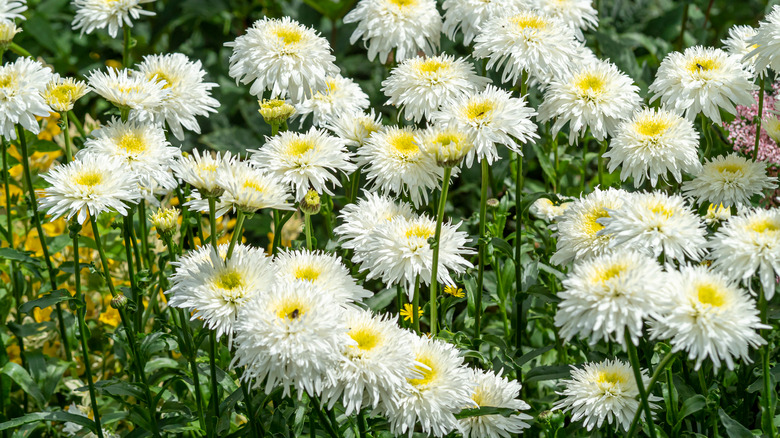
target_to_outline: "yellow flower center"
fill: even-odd
[[[119,147],[129,153],[138,153],[142,152],[146,150],[147,146],[142,137],[135,133],[132,132],[123,134],[118,143]]]
[[[601,371],[598,373],[597,382],[600,384],[609,384],[610,386],[614,386],[618,384],[625,385],[628,381],[626,377],[623,373],[612,371]]]
[[[95,171],[85,171],[80,174],[76,177],[75,182],[80,185],[89,187],[93,187],[101,183],[103,178],[101,174]]]
[[[708,304],[714,307],[720,307],[724,304],[725,300],[725,296],[715,285],[709,284],[702,284],[697,287],[697,294],[699,302],[703,304]]]
[[[348,334],[353,340],[357,342],[357,345],[352,347],[365,351],[369,351],[379,345],[381,340],[379,334],[365,327],[349,330]]]
[[[538,16],[530,15],[518,15],[513,17],[512,17],[511,21],[519,28],[522,30],[528,29],[539,30],[546,28],[548,25],[547,21],[542,18]]]
[[[655,118],[647,118],[640,121],[636,125],[636,131],[641,135],[649,137],[655,137],[665,133],[667,129],[669,129],[670,125],[667,121]]]
[[[166,83],[163,87],[163,89],[171,88],[173,84],[169,75],[166,75],[162,70],[158,70],[151,73],[147,76],[149,80],[153,79],[157,82],[165,81]]]
[[[17,76],[12,73],[8,73],[1,76],[0,77],[0,88],[5,88],[15,86],[17,83]]]
[[[277,312],[277,317],[281,319],[287,319],[292,320],[296,319],[305,314],[306,310],[302,304],[297,300],[287,300],[280,306]]]
[[[458,133],[448,132],[438,133],[433,142],[444,146],[452,144],[456,145],[462,142],[464,138],[464,135]]]
[[[472,399],[477,406],[485,406],[485,398],[481,389],[481,388],[478,387],[474,392],[472,395]]]
[[[313,142],[303,139],[294,139],[289,142],[287,149],[287,153],[292,156],[299,157],[306,153],[314,148]]]
[[[435,232],[428,226],[423,225],[419,224],[415,224],[407,229],[406,233],[406,237],[409,239],[413,237],[424,239],[426,240],[434,235]]]
[[[295,278],[301,280],[312,282],[316,281],[321,274],[321,270],[315,267],[310,265],[300,266],[295,269],[294,274]]]
[[[399,7],[403,7],[412,5],[416,3],[416,0],[391,0],[389,1]]]
[[[469,103],[466,109],[466,114],[469,120],[481,121],[488,117],[494,109],[494,103],[488,100],[483,100],[481,101],[473,101]]]
[[[669,218],[673,216],[673,211],[670,210],[660,203],[656,203],[656,204],[649,206],[648,207],[649,210],[655,214],[659,214],[664,216],[665,218]]]
[[[243,188],[248,189],[254,190],[256,192],[262,193],[263,191],[263,187],[257,182],[252,180],[248,180],[243,183]]]
[[[730,173],[732,174],[743,173],[743,166],[739,164],[729,163],[724,163],[717,166],[718,172],[723,173]]]
[[[389,141],[395,153],[403,160],[408,160],[416,156],[420,153],[419,147],[415,141],[413,134],[404,131],[392,136]]]
[[[601,218],[609,217],[609,213],[603,208],[599,208],[592,211],[585,215],[584,223],[582,225],[583,229],[588,235],[593,236],[604,228],[604,226],[596,221]]]
[[[438,73],[449,64],[442,62],[439,60],[434,58],[430,58],[418,65],[418,71],[423,74],[433,74]]]
[[[597,275],[596,280],[600,283],[604,283],[610,280],[619,276],[626,270],[626,266],[621,263],[617,263],[601,270]]]
[[[244,281],[242,275],[238,272],[233,270],[229,270],[219,275],[216,282],[216,285],[221,288],[227,290],[233,290],[244,286]]]
[[[77,87],[71,83],[63,83],[56,86],[49,91],[48,96],[51,101],[57,102],[61,104],[68,103],[73,99],[73,94],[77,91]]]
[[[297,43],[301,41],[302,37],[302,32],[298,29],[294,27],[284,27],[275,30],[275,34],[279,39],[283,41],[285,45],[289,45]]]
[[[437,378],[437,373],[431,358],[426,356],[417,356],[416,361],[426,366],[415,365],[415,370],[422,375],[420,378],[408,380],[410,384],[416,387],[424,386],[429,384]]]
[[[749,225],[749,229],[755,232],[759,233],[776,232],[780,230],[777,223],[765,218],[755,221]]]
[[[596,100],[604,94],[606,83],[602,76],[592,73],[585,73],[578,77],[575,82],[575,86],[579,92],[581,98],[592,100]]]
[[[692,73],[708,72],[712,70],[717,69],[719,66],[714,59],[702,58],[696,58],[691,61],[688,67],[689,72]]]

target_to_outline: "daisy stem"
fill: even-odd
[[[215,251],[218,251],[217,226],[216,219],[216,198],[213,196],[208,196],[209,214],[210,238],[212,246]]]
[[[63,123],[63,129],[65,144],[65,154],[66,158],[65,165],[73,160],[71,146],[71,142],[69,132],[68,111],[61,112],[61,116]]]
[[[712,142],[711,138],[709,134],[709,127],[706,118],[702,112],[701,115],[701,119],[702,133],[705,139],[706,146],[704,156],[704,158],[709,158],[711,152]]]
[[[482,296],[484,281],[484,269],[486,258],[486,244],[487,198],[487,191],[489,183],[489,165],[487,160],[483,159],[481,163],[481,188],[479,218],[479,234],[478,265],[478,274],[475,300],[475,338],[479,338],[481,333]]]
[[[515,195],[516,201],[516,218],[515,251],[515,281],[516,285],[515,294],[516,310],[515,308],[516,336],[515,345],[519,355],[521,352],[522,338],[526,323],[522,307],[524,299],[522,280],[523,276],[522,253],[522,232],[521,228],[523,212],[522,202],[524,186],[523,163],[523,157],[521,153],[516,153],[517,166],[516,171],[516,191]],[[518,367],[518,378],[520,378],[520,372]]]
[[[68,121],[72,121],[80,135],[85,138],[87,134],[83,126],[76,115],[72,111],[68,111]]]
[[[209,330],[209,363],[210,369],[211,391],[212,417],[210,422],[211,428],[211,432],[210,436],[214,436],[219,418],[219,400],[217,376],[217,368],[216,363],[217,347],[216,332],[213,330]],[[217,225],[216,224],[216,197],[212,196],[208,196],[210,231],[210,238],[213,249],[218,255]]]
[[[74,258],[75,294],[76,308],[76,317],[79,329],[79,335],[84,365],[84,371],[87,382],[91,405],[98,438],[103,438],[101,421],[91,369],[91,362],[89,358],[89,351],[87,341],[87,333],[85,320],[86,304],[81,292],[80,264],[79,249],[79,234],[81,226],[74,217],[70,227],[70,234],[72,238]]]
[[[149,250],[147,237],[148,239],[147,217],[145,200],[142,199],[138,204],[139,212],[140,237],[141,245],[142,259],[144,263],[144,268],[148,270],[151,264],[151,256]],[[131,232],[135,234],[135,232],[131,222]]]
[[[769,341],[761,348],[762,370],[763,380],[764,386],[761,400],[763,405],[762,410],[761,423],[765,434],[770,438],[775,438],[775,430],[773,422],[774,414],[772,399],[772,394],[774,391],[774,384],[770,370],[771,346]],[[761,321],[763,325],[768,325],[768,304],[763,286],[761,286],[759,297],[759,306]],[[762,330],[761,336],[765,339],[769,339],[768,333],[766,330]]]
[[[670,351],[670,352],[666,354],[656,367],[646,389],[646,393],[648,394],[652,393],[653,388],[655,384],[665,370],[671,370],[671,365],[676,357],[676,353]],[[629,430],[626,436],[629,437],[633,437],[634,433],[639,421],[641,410],[638,410],[634,416]],[[634,347],[632,343],[630,347]]]
[[[651,438],[656,438],[655,426],[653,422],[652,413],[648,399],[648,393],[645,388],[642,378],[640,364],[636,347],[631,341],[628,331],[627,331],[625,336],[626,338],[627,350],[629,358],[634,374],[638,391],[639,392],[641,404],[644,410],[648,429],[648,433]],[[660,365],[657,370],[657,371],[661,369]],[[629,434],[628,436],[634,436]]]
[[[0,137],[0,141],[2,145],[2,160],[3,180],[5,200],[5,212],[7,224],[7,233],[6,237],[10,248],[14,248],[13,235],[13,223],[11,211],[11,202],[9,181],[9,177],[7,155],[7,144],[4,137]]]
[[[49,277],[52,292],[57,290],[57,282],[55,273],[41,224],[37,201],[31,175],[29,161],[29,155],[24,131],[21,125],[16,124],[16,130],[21,149],[24,179],[26,184],[29,195],[30,204],[33,211],[33,222],[36,228],[39,242],[41,246]],[[60,303],[56,303],[55,308],[59,326],[61,339],[67,361],[72,361],[72,356],[65,326],[62,308]],[[3,164],[6,176],[7,174],[7,164]],[[5,153],[4,155],[4,163],[5,163]]]
[[[124,36],[123,45],[123,68],[130,68],[130,64],[131,60],[130,58],[131,34],[131,30],[130,26],[124,25],[123,28],[123,38]]]
[[[604,161],[603,154],[606,152],[608,145],[606,138],[604,141],[600,142],[600,149],[598,157],[598,180],[599,186],[603,188]]]
[[[441,195],[439,201],[438,210],[436,218],[435,239],[433,246],[432,264],[430,286],[430,331],[433,336],[437,335],[438,315],[438,299],[437,295],[438,279],[437,275],[439,260],[440,244],[442,223],[444,215],[444,210],[448,193],[452,168],[445,166],[444,171]]]
[[[752,161],[754,162],[758,159],[759,142],[760,138],[762,121],[764,98],[764,77],[761,75],[759,83],[758,108],[755,139],[754,148],[752,156]]]
[[[272,255],[276,255],[278,248],[282,242],[282,231],[285,225],[293,215],[294,215],[295,211],[291,211],[286,213],[284,217],[283,217],[277,221],[278,215],[282,213],[277,210],[274,210],[274,216],[275,222],[274,229],[274,233],[272,245]]]
[[[358,195],[360,178],[361,178],[361,168],[359,168],[353,173],[352,177],[351,186],[349,196],[349,203],[355,203],[356,199]]]
[[[415,279],[414,292],[412,301],[412,325],[414,330],[416,334],[420,335],[420,315],[418,310],[419,308],[419,285],[420,281],[418,274]]]
[[[131,238],[130,227],[132,227],[132,217],[129,212],[123,221],[123,235],[125,243],[125,247],[128,270],[128,274],[133,298],[136,302],[137,308],[135,313],[136,317],[135,323],[137,331],[140,331],[140,327],[141,315],[143,307],[142,300],[136,281],[136,271],[134,266],[130,240]]]
[[[367,438],[368,436],[366,430],[367,432],[368,425],[363,411],[358,411],[356,415],[357,415],[357,420],[360,438]]]
[[[226,258],[230,260],[237,241],[242,233],[244,222],[246,217],[245,213],[238,209],[237,216],[237,221],[233,233],[227,253]]]
[[[304,228],[307,248],[310,252],[312,249],[312,240],[311,219],[311,215],[307,213],[304,213],[305,219]]]

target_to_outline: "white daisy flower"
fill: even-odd
[[[538,121],[543,122],[555,118],[551,135],[556,136],[563,126],[568,123],[569,127],[569,145],[573,143],[583,136],[588,128],[597,140],[603,141],[607,135],[614,136],[620,123],[639,108],[642,100],[638,93],[639,89],[628,76],[619,71],[615,65],[606,61],[599,61],[592,63],[588,63],[573,71],[571,75],[552,81],[539,108]]]
[[[561,394],[565,397],[554,404],[553,409],[560,409],[572,412],[572,422],[583,420],[583,424],[588,431],[601,428],[604,423],[621,427],[624,431],[628,431],[634,416],[640,408],[639,391],[633,371],[630,365],[618,359],[611,360],[607,359],[599,363],[587,363],[581,368],[572,365],[572,379],[562,381],[567,386]],[[641,370],[643,384],[646,388],[650,380],[646,370]],[[649,399],[653,402],[662,400],[658,397],[650,395]],[[651,403],[651,409],[658,409],[656,403]]]
[[[338,256],[326,252],[318,251],[298,250],[277,253],[274,260],[275,276],[278,281],[284,281],[294,284],[310,283],[316,285],[318,291],[327,295],[338,304],[345,304],[359,302],[372,295],[369,291],[358,285]]]
[[[139,73],[127,69],[119,70],[110,67],[105,73],[97,70],[92,71],[87,78],[89,86],[98,94],[122,110],[129,111],[129,117],[133,120],[145,123],[152,123],[155,119],[156,111],[170,92],[165,81],[161,80],[148,79]]]
[[[438,166],[452,168],[460,165],[466,155],[470,153],[474,147],[471,138],[465,132],[453,127],[442,127],[434,125],[430,125],[429,127],[418,132],[416,141],[422,152],[433,157]],[[456,168],[455,172],[459,172]]]
[[[41,93],[46,103],[55,111],[60,112],[64,112],[72,110],[75,102],[86,94],[90,90],[83,81],[80,81],[73,78],[63,78],[58,74],[55,73],[47,84],[45,88]]]
[[[735,153],[724,156],[718,156],[706,162],[693,180],[683,183],[682,190],[688,196],[695,197],[700,205],[705,202],[728,205],[749,204],[752,196],[761,194],[763,190],[776,188],[777,178],[767,176],[766,163],[761,161],[754,162]]]
[[[415,369],[417,376],[406,381],[406,391],[402,392],[395,403],[385,403],[380,407],[390,423],[392,435],[396,436],[407,434],[409,438],[413,436],[416,422],[420,424],[423,434],[443,437],[460,426],[454,415],[465,406],[472,406],[472,384],[469,378],[469,373],[458,350],[452,345],[443,341],[426,337],[409,336],[406,341],[410,343],[417,362]]]
[[[340,212],[340,219],[344,222],[333,230],[335,235],[339,236],[339,242],[342,248],[354,250],[353,263],[360,263],[371,251],[369,243],[375,229],[382,224],[400,217],[411,220],[414,216],[412,208],[407,202],[398,202],[389,196],[365,191],[364,198],[358,199],[356,203],[346,205]]]
[[[439,109],[443,104],[467,94],[482,91],[491,79],[478,76],[475,72],[472,64],[463,59],[444,54],[425,58],[421,57],[414,57],[403,62],[391,71],[390,76],[382,82],[382,92],[389,98],[386,104],[398,107],[407,120],[412,120],[417,124],[424,116],[427,120],[433,112]]]
[[[0,47],[8,47],[12,42],[14,38],[18,33],[22,32],[22,29],[17,27],[13,21],[9,21],[0,19]]]
[[[361,271],[368,271],[367,279],[378,278],[388,284],[401,284],[405,286],[411,301],[415,282],[418,277],[422,284],[430,284],[433,262],[433,251],[427,240],[435,236],[436,222],[425,214],[411,219],[397,217],[376,227],[367,246],[366,258],[361,267]],[[441,230],[437,278],[439,282],[448,285],[455,285],[451,274],[459,274],[474,266],[462,256],[475,253],[472,249],[467,247],[468,234],[457,230],[461,224],[453,224],[444,222]]]
[[[774,296],[777,275],[780,274],[780,209],[775,208],[770,210],[755,209],[736,216],[732,216],[726,223],[722,225],[710,241],[710,245],[714,259],[713,266],[715,270],[723,273],[733,280],[739,280],[751,289],[751,277],[757,273],[760,279],[765,296],[769,300]]]
[[[555,318],[555,326],[560,328],[559,333],[562,338],[568,341],[577,336],[593,345],[600,341],[615,341],[625,348],[627,340],[637,346],[642,333],[644,319],[656,316],[659,303],[665,299],[662,287],[666,281],[663,272],[655,259],[630,250],[622,250],[617,252],[596,257],[575,265],[573,270],[563,282],[564,291],[557,293],[561,299]]]
[[[456,33],[460,30],[463,34],[463,43],[468,47],[484,23],[495,16],[511,13],[517,13],[526,8],[528,4],[527,0],[444,0],[442,7],[444,14],[443,33],[447,35],[450,40],[455,40]]]
[[[117,37],[118,30],[126,26],[133,27],[132,20],[136,20],[143,16],[155,16],[154,12],[144,10],[142,5],[155,0],[73,0],[72,4],[76,9],[76,14],[71,24],[74,30],[81,30],[81,36],[85,33],[89,34],[98,29],[108,28],[108,33],[113,38]]]
[[[620,209],[628,196],[627,192],[610,188],[604,191],[597,188],[593,192],[573,202],[571,206],[558,218],[557,250],[550,260],[552,264],[563,265],[576,259],[581,260],[607,253],[611,250],[612,236],[600,232],[604,227],[599,220],[610,216],[610,211]]]
[[[358,166],[365,167],[368,180],[373,182],[374,187],[379,187],[383,193],[392,192],[398,194],[405,194],[409,196],[413,204],[417,207],[428,202],[428,191],[438,188],[443,175],[443,170],[439,167],[432,156],[422,153],[416,141],[416,131],[412,128],[387,127],[387,129],[374,133],[357,152],[356,159]]]
[[[132,122],[123,123],[115,117],[108,124],[92,132],[84,144],[84,148],[78,152],[77,157],[86,154],[94,154],[101,157],[115,157],[121,160],[129,170],[136,173],[139,178],[138,183],[142,190],[148,192],[158,186],[167,192],[174,189],[178,185],[170,170],[176,159],[182,156],[179,148],[172,147],[166,139],[165,133],[161,127],[155,125]]]
[[[605,227],[600,233],[612,236],[611,245],[627,247],[643,252],[656,258],[663,254],[666,259],[682,260],[686,257],[697,261],[704,255],[707,242],[705,238],[706,229],[697,215],[686,206],[683,197],[676,195],[667,195],[662,192],[651,192],[649,193],[636,193],[631,196],[631,201],[623,204],[621,208],[609,212],[609,216],[598,221]]]
[[[354,171],[356,167],[350,160],[350,154],[347,150],[345,141],[339,138],[331,136],[325,131],[312,127],[307,133],[300,133],[285,131],[274,137],[268,138],[266,143],[260,150],[248,150],[252,153],[250,161],[261,169],[279,178],[282,183],[291,185],[295,191],[295,200],[302,200],[311,187],[318,193],[334,194],[326,185],[330,183],[335,186],[341,186],[338,178],[333,172],[341,172],[347,175]]]
[[[168,233],[172,233],[178,225],[178,220],[180,216],[179,210],[175,208],[160,208],[155,212],[149,215],[149,219],[159,234]]]
[[[194,149],[191,154],[187,154],[181,157],[173,163],[171,167],[177,177],[181,180],[191,185],[201,193],[207,196],[220,196],[224,191],[219,178],[236,159],[228,152],[218,153],[214,154],[206,153],[201,154],[200,150]]]
[[[257,21],[245,33],[234,41],[224,44],[234,49],[230,57],[229,75],[244,84],[252,83],[250,94],[260,97],[265,90],[270,90],[272,98],[289,96],[295,104],[316,92],[326,88],[326,77],[338,74],[339,68],[334,64],[335,58],[332,54],[329,43],[314,30],[302,25],[288,17],[273,19],[266,17]]]
[[[756,44],[749,43],[757,34],[757,29],[746,25],[735,25],[729,29],[728,38],[721,41],[728,53],[739,57],[744,67],[753,74],[756,72],[755,67],[757,56],[746,56],[758,47]],[[762,71],[758,72],[757,76],[763,76],[766,70],[766,66]]]
[[[497,374],[492,371],[486,371],[475,369],[469,369],[469,377],[474,386],[472,396],[472,407],[494,407],[510,409],[518,412],[506,417],[498,414],[469,417],[459,420],[459,430],[465,438],[509,438],[521,433],[531,426],[524,421],[534,418],[518,411],[531,409],[529,405],[518,398],[521,390],[521,384],[501,376],[501,371]]]
[[[136,174],[130,171],[125,163],[116,158],[100,156],[93,154],[85,154],[66,165],[53,167],[48,173],[40,176],[52,186],[44,189],[43,196],[39,198],[40,205],[54,218],[65,216],[68,220],[75,215],[80,224],[84,223],[88,215],[96,217],[103,212],[113,210],[125,217],[129,204],[135,204],[141,197]]]
[[[752,81],[751,74],[742,66],[740,58],[718,49],[697,46],[686,49],[683,53],[673,52],[666,56],[659,67],[655,80],[648,88],[654,95],[650,102],[660,99],[665,108],[682,115],[691,120],[701,112],[715,123],[721,124],[720,109],[736,115],[735,105],[751,106],[756,102],[751,92],[756,88]]]
[[[12,21],[16,19],[25,20],[26,18],[21,14],[27,10],[26,0],[21,0],[17,1],[11,0],[2,0],[0,3],[0,21]]]
[[[200,319],[210,329],[215,331],[218,338],[226,334],[232,343],[235,322],[240,310],[258,294],[274,282],[274,272],[271,266],[271,261],[260,248],[254,248],[239,243],[235,246],[231,258],[226,260],[207,245],[209,258],[204,258],[202,252],[196,252],[193,257],[185,256],[179,261],[173,263],[178,268],[171,278],[171,288],[166,292],[169,296],[169,305],[192,312],[192,319]]]
[[[572,206],[573,202],[560,202],[556,203],[547,198],[538,198],[529,208],[529,212],[535,216],[548,222],[552,222],[556,220],[564,214],[568,208]]]
[[[326,85],[324,89],[316,92],[310,97],[295,106],[296,114],[301,116],[300,122],[302,126],[309,114],[313,115],[313,126],[324,126],[329,122],[338,120],[351,114],[360,113],[370,106],[368,98],[359,85],[349,78],[345,78],[340,75],[326,77]]]
[[[467,168],[471,166],[475,157],[481,162],[485,158],[490,164],[498,159],[497,145],[503,145],[515,152],[522,154],[522,150],[517,141],[524,143],[538,137],[536,124],[530,119],[537,114],[532,107],[527,106],[524,98],[514,98],[509,92],[489,84],[484,91],[463,96],[444,105],[440,111],[434,112],[431,116],[432,123],[455,128],[470,135],[475,146],[474,150],[466,157]]]
[[[569,71],[569,65],[575,58],[576,41],[573,30],[559,19],[530,9],[516,14],[500,15],[486,22],[475,39],[473,55],[475,59],[489,58],[487,68],[503,69],[501,82],[514,84],[518,83],[523,72],[529,73],[529,78],[547,84],[560,72]]]
[[[40,133],[40,127],[35,117],[48,117],[51,111],[41,94],[53,76],[52,71],[38,62],[26,57],[20,57],[15,61],[6,63],[0,67],[0,136],[16,140],[15,124],[20,124],[27,130],[35,134]]]
[[[342,316],[342,309],[329,295],[310,282],[297,283],[279,282],[264,290],[242,308],[236,323],[235,352],[231,367],[246,367],[242,379],[247,382],[255,381],[254,388],[264,384],[264,390],[268,395],[277,386],[283,386],[283,397],[290,395],[290,387],[296,388],[299,401],[304,391],[311,396],[319,396],[325,386],[333,386],[336,382],[338,366],[343,350],[357,343],[347,334],[348,330]]]
[[[621,180],[626,181],[630,176],[638,189],[647,177],[654,188],[659,179],[666,181],[669,172],[678,183],[682,182],[682,172],[695,174],[702,170],[698,155],[699,135],[695,130],[692,122],[672,112],[661,109],[646,108],[636,113],[629,121],[621,124],[615,136],[610,143],[610,149],[602,156],[609,159],[609,173],[621,167]]]
[[[688,359],[697,361],[694,369],[698,371],[705,359],[711,359],[716,373],[723,360],[730,371],[734,369],[734,358],[739,358],[747,363],[751,362],[748,352],[749,348],[756,348],[766,343],[755,330],[772,328],[761,323],[755,303],[748,294],[735,285],[726,277],[703,266],[682,266],[679,272],[673,271],[668,273],[665,288],[666,299],[660,303],[660,318],[652,327],[653,338],[670,339],[673,351],[688,351]]]
[[[718,224],[721,222],[729,220],[731,216],[731,209],[727,206],[722,205],[724,204],[710,204],[704,217],[704,222],[709,225],[713,225]]]
[[[258,210],[268,208],[282,210],[295,210],[289,202],[290,195],[286,187],[271,176],[245,162],[234,162],[227,166],[221,167],[218,171],[218,184],[225,190],[220,199],[220,203],[233,209],[248,213],[254,213]]]
[[[761,21],[755,35],[747,40],[752,50],[743,58],[748,58],[752,57],[756,71],[762,73],[766,71],[766,68],[770,68],[776,72],[780,71],[780,5],[775,5],[770,13],[766,15],[765,19]]]
[[[325,126],[337,136],[345,141],[347,146],[358,147],[363,146],[370,136],[374,133],[382,129],[382,113],[375,115],[373,108],[370,113],[356,112],[350,114],[346,114],[334,119],[329,119]]]
[[[345,415],[349,416],[366,408],[376,409],[380,403],[394,404],[398,398],[407,388],[407,380],[417,377],[414,368],[416,364],[413,351],[408,342],[409,334],[399,328],[395,319],[388,316],[373,315],[370,311],[354,308],[347,308],[344,314],[345,324],[349,330],[347,334],[356,344],[344,348],[337,367],[337,383],[332,386],[326,386],[323,392],[323,401],[328,402],[330,409],[337,401],[341,400],[345,410]]]
[[[595,29],[598,25],[598,12],[592,5],[592,0],[534,0],[534,6],[543,13],[560,18],[568,25],[573,28],[578,39],[584,42],[583,30],[590,30]]]
[[[165,81],[164,87],[167,91],[159,106],[154,109],[156,123],[166,123],[176,138],[181,140],[185,137],[182,127],[199,135],[201,131],[195,116],[204,116],[208,117],[209,113],[214,113],[220,105],[218,101],[211,96],[211,89],[219,86],[215,83],[203,82],[206,72],[202,68],[200,60],[192,62],[187,56],[180,53],[145,56],[143,61],[135,68],[149,81]]]
[[[367,47],[369,60],[373,61],[378,55],[380,62],[385,63],[391,51],[395,49],[394,60],[400,62],[415,56],[419,50],[426,55],[432,55],[439,48],[442,20],[436,5],[436,0],[362,0],[343,19],[344,24],[357,23],[357,27],[350,38],[350,43],[354,45],[357,40],[362,39]]]

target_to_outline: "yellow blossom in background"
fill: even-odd
[[[110,68],[118,69],[122,69],[123,66],[121,61],[112,59],[110,59],[105,61],[105,65]]]
[[[55,160],[63,155],[63,150],[55,150],[57,151],[45,152],[33,152],[29,158],[30,167],[32,172],[43,173],[47,172]],[[8,153],[16,159],[20,164],[13,166],[9,169],[9,175],[20,182],[23,171],[23,167],[21,161],[22,157],[15,145],[11,144],[7,149]]]
[[[459,287],[447,285],[443,290],[444,292],[445,293],[458,298],[463,298],[465,295],[462,288],[457,288]]]
[[[411,322],[413,321],[413,308],[412,304],[406,303],[403,308],[400,313],[404,320]],[[418,315],[418,319],[422,317],[424,313],[423,312],[422,308],[418,307],[417,309]]]
[[[61,115],[56,112],[52,112],[48,117],[44,119],[43,126],[39,134],[38,135],[38,139],[44,140],[53,141],[55,136],[60,135],[62,131],[59,126],[59,122]],[[43,118],[37,118],[40,120]]]
[[[9,184],[9,192],[12,202],[12,206],[14,202],[12,199],[17,198],[17,204],[19,199],[22,199],[23,195],[23,191],[21,187],[13,184]],[[6,208],[5,185],[0,183],[0,205],[2,208]]]
[[[115,309],[109,305],[106,305],[103,312],[99,315],[99,321],[112,327],[117,327],[121,322],[121,318],[119,313],[117,309]]]
[[[21,361],[20,350],[19,346],[15,344],[6,346],[6,352],[9,361],[17,364],[21,365]]]
[[[52,307],[48,307],[43,309],[36,307],[33,312],[33,316],[36,322],[40,323],[43,322],[50,321],[51,319]]]

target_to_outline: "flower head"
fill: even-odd
[[[403,307],[398,314],[402,317],[404,321],[413,322],[415,317],[414,312],[414,306],[409,303],[404,303]],[[418,320],[425,314],[422,308],[418,306],[417,309],[417,314],[416,316]]]
[[[757,30],[753,36],[747,40],[752,50],[743,58],[748,58],[753,57],[756,71],[761,73],[765,72],[767,67],[771,68],[776,71],[780,71],[780,7],[776,4],[770,13],[760,22]]]
[[[17,19],[26,20],[22,13],[27,10],[26,0],[20,0],[16,1],[12,0],[4,0],[0,2],[0,20],[5,21],[12,21]]]
[[[85,33],[89,34],[98,29],[103,29],[107,27],[109,35],[113,38],[117,36],[117,31],[125,25],[130,27],[134,26],[132,20],[138,20],[141,15],[150,16],[156,15],[151,11],[147,11],[143,9],[142,4],[151,2],[155,0],[73,0],[72,4],[76,9],[76,14],[72,22],[73,30],[81,29],[81,35]]]
[[[511,12],[518,13],[527,6],[527,0],[444,0],[442,7],[445,12],[444,16],[443,31],[451,40],[455,41],[456,33],[460,30],[463,34],[463,42],[467,47],[479,32],[480,28],[491,18]]]
[[[149,123],[154,121],[157,109],[170,92],[166,87],[167,83],[163,80],[149,79],[138,73],[126,69],[120,70],[109,68],[106,73],[96,70],[91,72],[88,77],[88,84],[95,92],[116,106],[121,110],[130,111],[129,115],[131,119],[141,122]]]
[[[363,91],[360,86],[351,79],[337,75],[326,77],[326,87],[296,105],[296,113],[301,116],[300,122],[302,126],[309,114],[313,114],[313,125],[318,126],[323,126],[330,122],[352,114],[361,112],[369,106],[368,96]]]
[[[300,285],[307,283],[317,286],[318,292],[325,294],[336,303],[344,305],[361,301],[372,294],[358,284],[338,257],[329,253],[317,251],[300,250],[282,252],[276,255],[274,261],[275,276],[277,280]]]
[[[252,166],[246,162],[233,162],[218,170],[219,185],[225,189],[219,202],[245,213],[254,213],[261,209],[267,208],[292,211],[293,207],[289,202],[290,195],[287,188],[274,177]]]
[[[265,99],[258,102],[260,106],[259,112],[268,124],[276,124],[284,122],[295,114],[295,107],[283,100],[277,99]]]
[[[498,414],[470,417],[459,420],[459,429],[465,438],[509,438],[515,434],[521,434],[523,430],[531,426],[524,421],[531,420],[531,416],[518,412],[530,409],[529,405],[518,398],[522,386],[516,381],[512,381],[492,371],[469,369],[470,380],[473,384],[472,407],[493,407],[511,409],[517,412],[506,417]]]
[[[436,126],[432,126],[427,129],[420,132],[417,139],[417,142],[423,152],[432,156],[440,167],[451,168],[460,165],[466,155],[470,153],[473,148],[473,144],[469,136],[456,128],[441,128]]]
[[[750,73],[755,73],[755,65],[757,57],[755,55],[751,56],[746,56],[758,47],[758,46],[750,42],[757,34],[757,29],[746,25],[735,25],[729,29],[728,38],[721,41],[727,52],[740,58],[743,65]],[[762,71],[758,72],[758,76],[762,76],[765,72],[765,67]]]
[[[212,154],[206,153],[201,154],[200,150],[194,149],[191,154],[184,155],[174,162],[171,167],[177,177],[181,180],[191,185],[199,191],[202,195],[209,196],[218,196],[222,194],[224,190],[219,179],[227,167],[231,166],[235,159],[229,152]]]
[[[41,94],[52,77],[52,71],[38,62],[26,57],[20,57],[15,61],[0,66],[0,135],[7,138],[16,139],[15,125],[20,124],[27,130],[35,134],[40,133],[40,127],[35,117],[47,117],[51,111]]]
[[[682,187],[683,192],[688,196],[695,197],[700,204],[706,202],[729,205],[749,204],[750,199],[753,195],[760,194],[763,190],[775,187],[777,178],[767,176],[766,163],[759,161],[754,162],[735,153],[724,156],[720,156],[713,158],[704,164],[701,170],[692,181],[685,182]]]
[[[584,42],[583,30],[594,29],[598,26],[598,11],[592,6],[592,0],[534,0],[534,5],[542,12],[559,18],[568,25],[573,28],[578,39]]]
[[[41,94],[48,105],[54,110],[60,112],[64,112],[72,110],[75,102],[89,91],[89,89],[84,82],[71,78],[61,78],[58,74],[54,74]]]
[[[368,139],[376,132],[382,129],[382,118],[381,114],[375,114],[372,108],[370,113],[358,112],[343,115],[335,119],[330,119],[325,126],[337,136],[346,141],[347,146],[358,147],[363,146]]]
[[[22,29],[17,27],[13,21],[7,21],[0,18],[0,48],[3,48],[5,51],[10,46],[16,34],[20,33]]]
[[[535,216],[548,222],[556,221],[572,204],[572,202],[554,202],[553,200],[546,198],[539,198],[530,206],[529,211]]]
[[[178,224],[179,214],[179,210],[175,208],[159,208],[156,212],[152,213],[149,218],[158,233],[163,234],[172,232]]]

